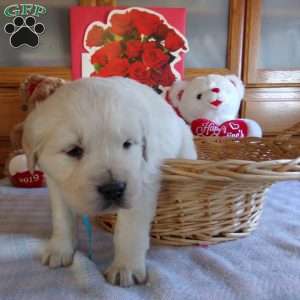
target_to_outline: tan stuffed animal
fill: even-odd
[[[27,77],[24,82],[21,83],[20,88],[20,94],[22,105],[22,109],[30,112],[34,109],[37,103],[45,100],[49,96],[58,88],[66,83],[66,81],[60,78],[43,76],[34,74]],[[22,148],[21,142],[22,138],[23,126],[23,121],[14,126],[11,132],[10,137],[11,143],[14,150],[18,150]]]
[[[49,97],[55,90],[66,83],[66,81],[62,79],[54,77],[49,77],[41,75],[34,75],[36,74],[28,76],[20,86],[20,96],[22,104],[22,109],[27,111],[29,113],[36,107],[37,103],[43,101]],[[26,167],[24,163],[25,159],[24,152],[22,149],[23,122],[20,122],[13,127],[10,133],[10,140],[12,148],[12,151],[6,161],[4,171],[5,175],[10,177],[13,184],[19,186],[27,187],[27,186],[31,187],[38,186],[38,182],[34,182],[34,179],[27,176],[26,178],[21,178],[22,182],[14,177],[18,171],[20,175],[24,170]],[[33,181],[33,182],[26,182],[28,181]],[[24,184],[23,186],[22,181]]]

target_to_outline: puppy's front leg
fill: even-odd
[[[126,287],[130,286],[136,283],[144,283],[146,280],[146,253],[149,247],[149,236],[150,226],[154,213],[154,204],[150,202],[151,203],[145,203],[145,207],[141,208],[133,208],[128,210],[124,209],[119,211],[114,236],[115,256],[112,264],[105,272],[105,276],[110,283]]]
[[[47,183],[49,190],[52,212],[52,217],[53,227],[52,236],[47,245],[42,256],[42,263],[52,268],[67,266],[72,264],[76,241],[75,233],[75,216],[74,214],[64,201],[61,193],[59,189],[53,181],[49,178],[47,178]]]

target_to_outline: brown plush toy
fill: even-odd
[[[5,175],[9,177],[13,185],[21,187],[38,187],[43,185],[44,181],[43,176],[41,171],[35,171],[33,175],[27,170],[26,159],[22,146],[23,122],[21,122],[13,127],[10,134],[10,139],[12,148],[12,152],[10,153],[5,165]],[[27,111],[29,113],[35,108],[37,103],[45,100],[58,88],[66,83],[66,81],[62,79],[54,77],[49,77],[41,75],[29,75],[20,86],[20,96],[22,104],[22,109]]]
[[[31,112],[35,107],[37,103],[45,100],[49,96],[58,88],[66,83],[66,81],[62,79],[54,77],[50,77],[39,75],[34,74],[29,76],[21,83],[20,88],[20,96],[22,104],[22,109],[26,111]],[[23,126],[23,121],[14,126],[11,132],[10,137],[13,149],[17,150],[22,148],[21,142],[22,138]]]

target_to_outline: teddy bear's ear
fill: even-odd
[[[178,107],[180,102],[185,88],[187,84],[187,81],[182,80],[178,80],[174,82],[170,89],[168,94],[170,102],[174,107]]]
[[[34,107],[36,103],[44,100],[54,92],[58,88],[66,83],[66,81],[60,78],[53,77],[49,77],[41,75],[34,74],[29,76],[21,83],[20,87],[20,91],[21,99],[23,103],[23,110],[27,110],[31,111]]]
[[[225,77],[231,81],[231,82],[236,88],[238,92],[240,98],[241,100],[244,96],[245,90],[243,82],[235,75],[228,75]]]

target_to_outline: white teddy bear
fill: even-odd
[[[236,75],[227,75],[225,76],[212,74],[207,76],[196,77],[189,81],[176,81],[171,88],[168,94],[169,101],[186,122],[190,124],[195,135],[204,135],[240,137],[250,136],[255,137],[262,137],[262,132],[261,128],[254,120],[244,119],[237,119],[241,102],[244,96],[244,86],[241,80]]]

